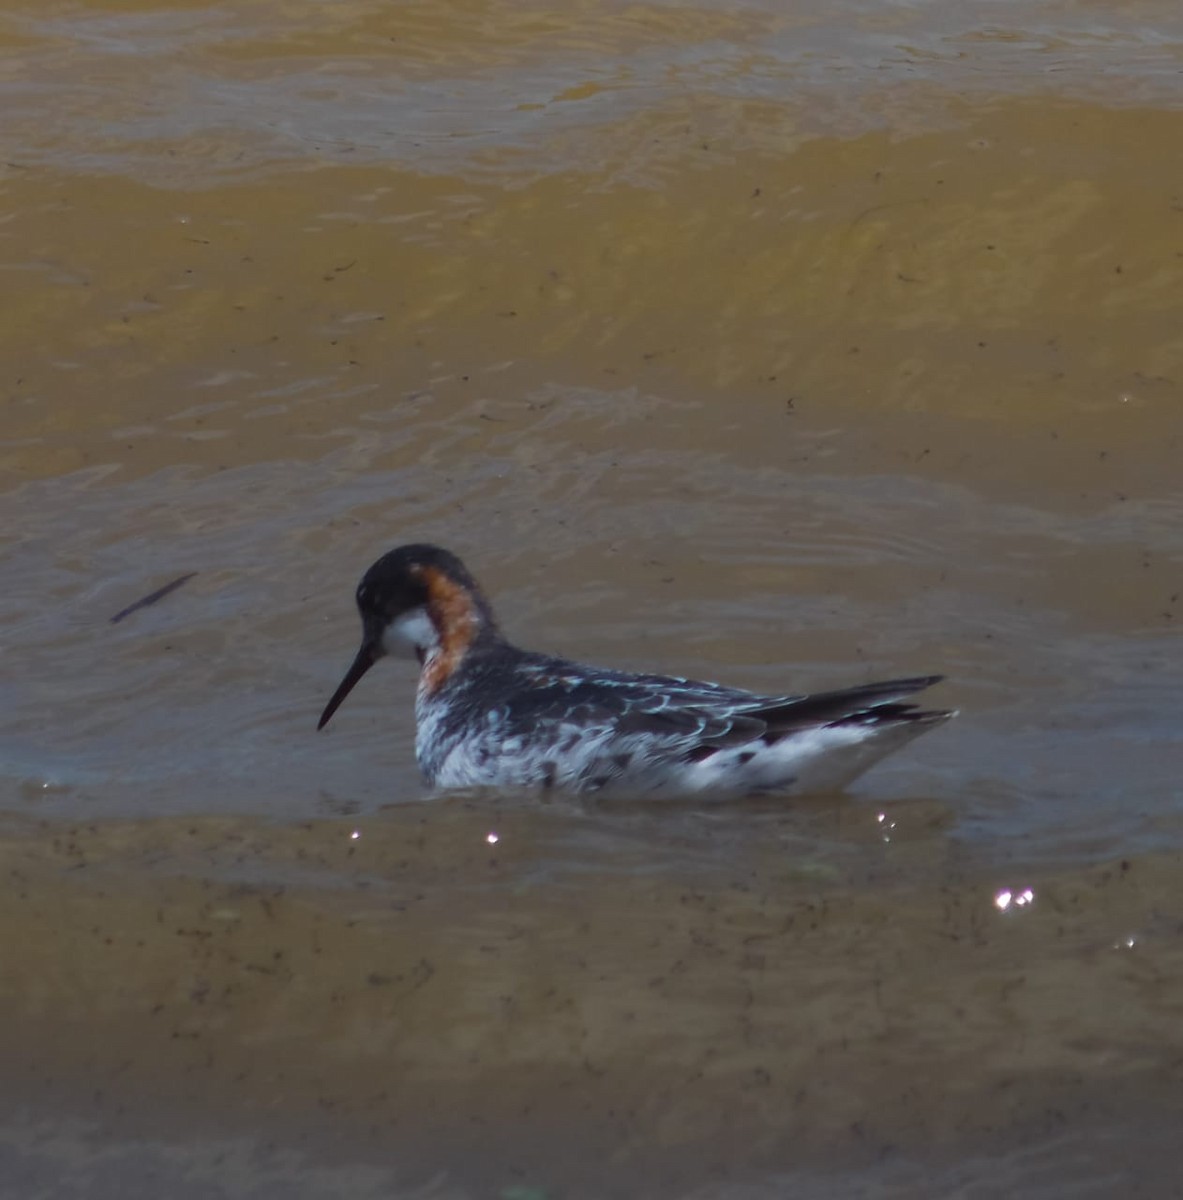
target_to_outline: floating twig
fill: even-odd
[[[180,587],[198,573],[191,572],[180,576],[128,606],[110,618],[110,624],[118,623],[136,611],[156,603]]]

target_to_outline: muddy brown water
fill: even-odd
[[[1183,575],[1183,24],[1174,4],[768,5],[160,5],[13,5],[5,15],[0,226],[4,524],[0,1196],[711,1197],[1175,1196],[1183,1066],[1182,659]],[[478,794],[430,798],[413,767],[412,677],[400,665],[373,672],[323,735],[312,727],[355,647],[355,579],[384,548],[428,538],[464,555],[520,641],[610,665],[676,670],[769,690],[838,686],[896,672],[945,671],[939,694],[962,715],[836,797],[721,809],[601,807]],[[185,585],[112,625],[116,612],[189,571]]]

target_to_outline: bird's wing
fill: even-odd
[[[797,697],[773,698],[758,698],[752,707],[740,709],[747,715],[761,720],[766,726],[765,736],[781,736],[806,728],[856,723],[863,724],[880,724],[893,721],[932,720],[950,715],[942,711],[922,711],[916,705],[899,703],[901,699],[939,682],[943,678],[940,674],[886,681]]]
[[[728,686],[667,676],[634,674],[589,668],[562,660],[537,658],[519,668],[529,685],[514,687],[503,713],[507,729],[525,732],[550,723],[584,729],[591,738],[611,730],[617,737],[649,737],[673,749],[680,743],[685,752],[710,751],[759,739],[774,740],[802,729],[844,723],[875,723],[937,717],[945,714],[920,712],[915,706],[897,701],[938,681],[942,676],[905,678],[809,695],[763,696]]]
[[[611,729],[618,736],[645,735],[661,740],[677,741],[728,735],[742,726],[748,737],[757,736],[765,727],[759,718],[746,712],[759,707],[761,698],[739,689],[674,677],[599,670],[556,659],[538,659],[524,663],[517,669],[518,679],[506,691],[510,698],[500,709],[506,728],[518,733],[552,724],[584,728],[591,734]],[[769,702],[783,703],[793,699],[785,696]]]

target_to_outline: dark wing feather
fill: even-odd
[[[894,680],[805,696],[760,696],[724,685],[656,675],[638,675],[603,669],[592,670],[577,663],[517,651],[512,663],[499,662],[494,669],[509,669],[517,678],[504,690],[512,698],[502,710],[510,733],[527,733],[549,723],[573,721],[590,725],[611,725],[618,734],[646,734],[691,746],[691,752],[704,754],[764,737],[768,742],[803,728],[846,723],[876,723],[942,719],[946,712],[922,712],[912,705],[892,703],[898,698],[926,688],[943,678],[937,675]]]
[[[922,711],[915,705],[893,703],[896,699],[924,689],[940,681],[944,676],[935,675],[881,682],[810,695],[784,702],[776,701],[747,711],[767,723],[768,733],[781,735],[809,727],[855,723],[885,723],[898,721],[942,719],[950,714],[944,711]]]
[[[500,677],[493,689],[509,697],[501,709],[509,734],[525,734],[551,723],[578,723],[591,727],[609,725],[619,734],[645,734],[677,742],[742,734],[742,740],[758,736],[766,729],[763,721],[747,711],[759,698],[738,689],[672,677],[632,674],[588,667],[564,660],[523,653],[517,661],[508,665],[512,678]]]

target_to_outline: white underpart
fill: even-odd
[[[382,646],[386,654],[399,658],[424,658],[438,647],[439,641],[437,631],[425,608],[419,607],[405,612],[394,619],[382,633]]]
[[[839,790],[874,763],[931,727],[927,723],[821,726],[790,733],[768,746],[760,739],[719,751],[696,762],[687,762],[667,740],[642,734],[622,737],[609,726],[562,725],[544,742],[499,736],[496,720],[453,747],[440,765],[433,784],[445,788],[472,786],[512,787],[537,786],[545,762],[555,763],[555,784],[561,788],[650,797],[699,796],[705,799],[726,799],[771,789],[791,795]],[[419,738],[432,738],[435,713],[430,703],[420,706]],[[629,766],[613,771],[613,758],[627,753]],[[563,753],[555,750],[577,733],[578,741]],[[603,775],[611,776],[602,786],[590,782]]]
[[[782,791],[788,794],[814,794],[840,790],[880,759],[929,728],[921,722],[879,726],[859,725],[822,726],[789,734],[769,746],[760,741],[719,752],[700,762],[681,765],[678,780],[667,777],[665,784],[654,789],[658,793],[711,795],[723,798],[766,790]]]

